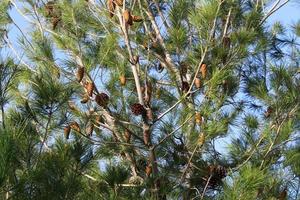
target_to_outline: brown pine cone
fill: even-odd
[[[231,43],[231,39],[227,36],[225,36],[222,41],[223,46],[226,48],[230,48]]]
[[[278,200],[286,200],[287,198],[287,189],[286,188],[282,191],[281,191],[278,197]]]
[[[126,77],[124,75],[120,75],[119,80],[120,80],[120,84],[123,86],[127,85],[126,84]]]
[[[122,5],[123,7],[123,0],[114,0],[115,4],[121,7]]]
[[[207,69],[207,65],[204,63],[203,63],[200,68],[201,74],[203,79],[207,78],[206,77]]]
[[[57,16],[53,16],[55,17],[52,17],[51,21],[52,25],[52,30],[55,30],[58,24],[61,20],[61,18]]]
[[[92,136],[92,135],[94,128],[94,124],[91,122],[89,122],[86,127],[86,136]]]
[[[88,95],[84,95],[80,102],[83,104],[87,103],[89,100],[90,99]]]
[[[79,124],[77,122],[74,122],[70,123],[71,130],[72,128],[74,131],[81,132],[81,130]]]
[[[131,27],[133,25],[133,21],[131,13],[129,10],[125,10],[123,14],[124,19],[126,24],[130,25]]]
[[[80,69],[79,67],[76,74],[76,78],[78,82],[81,82],[84,76],[84,70],[85,72],[84,67],[80,67]]]
[[[142,22],[143,20],[144,19],[140,16],[137,16],[133,15],[132,18],[133,21],[136,22]]]
[[[184,81],[182,83],[182,91],[183,93],[187,93],[190,87],[188,82]]]
[[[143,105],[142,105],[138,103],[135,103],[131,105],[131,110],[133,114],[137,116],[140,115],[144,115],[146,112],[146,110]]]
[[[195,116],[195,120],[197,124],[201,124],[202,122],[202,117],[200,112],[196,112]]]
[[[107,107],[109,101],[109,97],[108,95],[104,93],[101,93],[97,95],[96,96],[95,100],[97,104],[105,108]]]
[[[87,82],[85,87],[86,87],[87,92],[90,97],[94,96],[93,95],[94,87],[95,89],[94,83],[90,82]]]
[[[145,171],[147,177],[149,177],[151,175],[152,171],[152,167],[149,165],[147,165]]]
[[[53,16],[55,3],[53,1],[49,1],[46,5],[45,8],[46,12],[46,16],[49,17],[49,16]]]
[[[111,19],[114,15],[114,13],[116,5],[114,1],[115,0],[107,0],[107,5]]]
[[[267,109],[267,110],[264,115],[265,115],[266,119],[267,118],[273,113],[273,108],[269,106]]]

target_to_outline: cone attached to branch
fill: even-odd
[[[151,175],[152,171],[152,167],[149,163],[146,167],[145,172],[147,177],[149,177]]]
[[[91,98],[93,95],[94,87],[95,89],[94,83],[90,82],[87,82],[85,87],[86,87],[87,93]]]
[[[195,117],[195,119],[196,123],[200,125],[201,123],[202,125],[202,117],[200,113],[201,112],[196,112]]]
[[[83,104],[84,104],[88,102],[90,98],[89,97],[87,93],[86,95],[84,95],[80,102]]]
[[[86,127],[86,131],[85,129],[86,133],[86,134],[88,137],[92,136],[92,135],[94,128],[94,124],[91,122],[89,122]]]
[[[197,144],[197,145],[202,146],[204,144],[205,140],[205,134],[204,133],[200,133],[198,137]]]
[[[273,108],[269,106],[267,109],[267,110],[264,115],[265,115],[266,118],[270,117],[270,116],[273,112]]]
[[[111,19],[114,15],[116,5],[114,1],[115,0],[107,0],[107,5]]]
[[[80,133],[81,131],[79,124],[76,122],[71,122],[70,125],[71,129],[75,131]]]
[[[123,86],[127,85],[126,84],[126,79],[125,75],[121,75],[119,76],[120,84]]]
[[[67,125],[64,129],[64,133],[65,139],[69,139],[69,137],[71,129],[70,125]]]
[[[133,21],[136,22],[142,22],[143,20],[144,19],[140,16],[137,16],[133,15],[132,18]]]
[[[58,24],[61,20],[61,18],[57,16],[53,16],[55,17],[52,17],[51,21],[52,25],[52,30],[55,30]]]
[[[204,80],[206,78],[207,70],[207,65],[204,63],[202,63],[200,69],[202,77]]]
[[[133,21],[131,13],[129,10],[125,10],[123,13],[123,15],[126,25],[128,25],[132,26],[133,25]]]
[[[225,48],[230,48],[231,42],[231,41],[230,37],[226,36],[224,38],[223,36],[222,43]]]
[[[119,7],[123,6],[123,0],[113,0],[115,4],[119,6]]]
[[[79,67],[76,73],[76,78],[78,82],[81,82],[84,76],[84,70],[85,72],[84,67],[80,67],[80,69]]]
[[[184,81],[182,83],[182,91],[183,93],[187,93],[189,91],[189,87],[190,87],[188,82]]]
[[[140,115],[144,115],[146,112],[146,110],[143,105],[142,105],[138,103],[135,103],[131,105],[131,110],[133,114],[137,116]]]
[[[104,93],[101,93],[97,95],[96,96],[95,100],[97,104],[105,108],[107,107],[109,101],[109,97],[108,95]]]
[[[287,198],[287,190],[285,187],[285,189],[281,191],[278,197],[278,200],[286,200]]]
[[[50,1],[46,4],[45,8],[46,14],[47,17],[55,15],[54,14],[54,9],[55,5],[54,1]]]

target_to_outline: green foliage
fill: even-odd
[[[230,200],[241,199],[241,198],[247,200],[255,199],[257,196],[258,190],[268,184],[270,184],[271,179],[269,174],[257,168],[248,165],[239,170],[239,174],[235,175],[233,182],[225,186],[224,191],[224,195],[219,199],[226,199]]]

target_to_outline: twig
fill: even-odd
[[[276,7],[281,0],[277,0],[277,1],[272,8],[265,16],[259,24],[258,24],[259,26],[265,22],[271,15],[282,7],[290,1],[291,0],[287,0],[281,4],[281,5],[276,8]]]
[[[201,196],[201,200],[203,199],[206,191],[208,187],[208,185],[210,181],[211,177],[212,179],[212,173],[208,179],[203,191]]]
[[[194,115],[191,115],[191,116],[187,118],[184,122],[170,133],[168,134],[160,141],[155,145],[154,144],[153,149],[157,147],[161,144],[167,139],[171,136],[186,124]]]

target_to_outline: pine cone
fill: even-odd
[[[266,119],[267,118],[273,113],[273,108],[269,106],[267,109],[267,110],[264,115],[265,115]]]
[[[190,87],[188,82],[184,81],[182,83],[182,91],[183,93],[187,93]]]
[[[204,133],[200,133],[199,137],[198,138],[197,143],[200,147],[201,146],[204,144],[205,140],[205,134]]]
[[[91,122],[89,122],[86,127],[86,136],[92,136],[92,135],[94,128],[94,124]]]
[[[76,122],[72,122],[70,125],[71,129],[80,133],[81,131],[79,124]]]
[[[203,79],[207,78],[206,77],[207,69],[207,65],[204,63],[203,63],[200,68],[201,74]]]
[[[229,37],[225,36],[222,41],[223,46],[226,48],[230,48],[231,43],[231,39]]]
[[[114,15],[114,13],[116,5],[114,2],[114,0],[107,0],[107,5],[111,19]]]
[[[133,21],[136,22],[142,22],[143,20],[144,19],[140,16],[137,16],[133,15],[132,18]]]
[[[132,16],[129,10],[125,10],[123,14],[124,19],[126,24],[130,25],[131,27],[133,25],[133,21]]]
[[[278,197],[278,200],[286,200],[287,198],[287,189],[286,188],[282,191],[281,191]]]
[[[120,83],[123,87],[124,86],[126,85],[126,77],[123,75],[122,75],[119,77]]]
[[[123,0],[114,0],[115,4],[121,7],[122,5],[123,7]]]
[[[202,122],[202,117],[200,113],[201,112],[196,112],[195,116],[195,120],[197,124],[201,124]]]
[[[89,100],[90,99],[88,95],[84,95],[80,102],[83,104],[87,103]]]
[[[201,79],[200,78],[196,78],[195,80],[195,84],[196,88],[199,88],[197,89],[201,88]]]
[[[146,110],[143,105],[142,105],[138,103],[133,103],[135,104],[131,105],[131,110],[133,114],[137,116],[140,115],[144,115],[146,112]]]
[[[152,171],[152,167],[149,165],[147,165],[145,171],[147,177],[149,177],[151,175]]]
[[[66,126],[64,129],[64,133],[65,139],[69,139],[69,137],[71,129],[70,125]]]
[[[212,179],[220,180],[226,177],[227,173],[227,171],[225,167],[218,165],[219,166],[214,165],[210,165],[209,168],[209,172],[211,176],[212,174]]]
[[[76,78],[78,82],[81,82],[84,76],[84,70],[85,72],[84,67],[80,67],[80,69],[79,67],[76,74]]]
[[[77,111],[78,110],[74,102],[72,101],[68,101],[68,105],[71,110],[73,111]]]
[[[55,30],[58,24],[61,20],[61,18],[57,16],[53,16],[55,17],[52,17],[51,21],[52,25],[52,30]]]
[[[209,182],[209,185],[213,188],[214,188],[221,184],[222,183],[222,179],[227,176],[227,171],[225,167],[218,165],[219,166],[214,165],[210,165],[209,167],[208,165],[209,176],[211,176],[211,178]],[[208,180],[208,177],[205,178]]]
[[[106,108],[109,100],[109,96],[108,95],[104,93],[101,93],[97,95],[96,96],[95,100],[97,104],[105,108]]]
[[[186,62],[182,62],[180,65],[180,71],[182,76],[186,76],[188,68],[188,64]]]
[[[94,87],[95,89],[94,83],[90,82],[87,82],[86,87],[85,85],[88,94],[91,98],[93,95]]]
[[[45,7],[46,11],[46,15],[47,17],[51,16],[52,17],[53,16],[55,3],[53,1],[49,1],[46,5]]]

